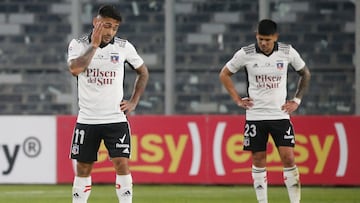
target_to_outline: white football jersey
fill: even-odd
[[[254,105],[251,109],[246,110],[246,120],[266,120],[287,119],[291,117],[280,108],[286,102],[287,90],[287,77],[288,65],[291,64],[296,71],[298,71],[305,67],[305,63],[296,50],[291,45],[280,43],[276,43],[273,53],[271,55],[267,56],[262,53],[256,44],[252,44],[248,46],[243,47],[234,54],[233,58],[228,61],[226,65],[231,72],[235,73],[244,67],[247,75],[247,79],[248,85],[247,90],[248,94],[247,96],[253,99]]]
[[[115,37],[109,44],[102,48],[98,47],[87,69],[77,76],[78,88],[78,96],[79,112],[77,120],[78,123],[89,124],[97,124],[123,122],[127,121],[126,115],[120,110],[120,103],[123,99],[124,93],[123,89],[124,81],[124,63],[127,62],[135,69],[140,67],[145,62],[138,54],[136,50],[132,44],[126,40]],[[90,44],[89,36],[78,39],[74,39],[70,42],[68,50],[68,61],[76,58],[82,55],[89,48]]]

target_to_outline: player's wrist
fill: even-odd
[[[301,104],[301,99],[296,97],[295,97],[291,100],[293,101],[299,105]]]
[[[243,106],[242,105],[243,102],[241,97],[240,97],[233,99],[235,103],[239,106]]]
[[[97,49],[98,47],[98,45],[92,43],[91,45],[90,43],[90,48],[93,49]]]

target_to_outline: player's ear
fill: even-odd
[[[280,34],[276,33],[274,35],[274,41],[278,41],[279,35]]]

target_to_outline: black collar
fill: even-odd
[[[265,52],[262,52],[257,43],[255,43],[256,52],[259,53],[261,53],[267,56],[270,56],[274,51],[278,51],[279,47],[278,48],[278,44],[279,43],[275,42],[274,47],[271,53],[267,54],[263,53]]]
[[[114,44],[114,38],[112,38],[112,40],[108,43],[107,44],[101,43],[99,47],[102,48],[106,47],[108,44]],[[91,43],[91,38],[92,32],[90,32],[89,36],[88,34],[89,43]]]

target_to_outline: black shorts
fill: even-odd
[[[77,123],[75,127],[73,135],[70,155],[71,159],[75,159],[82,162],[92,162],[97,161],[97,156],[101,141],[104,140],[104,143],[108,151],[110,158],[117,157],[124,157],[129,158],[131,150],[130,137],[130,133],[129,126],[127,122],[120,122],[122,123],[100,124],[83,124]]]
[[[244,150],[253,151],[253,152],[266,151],[267,144],[270,133],[272,137],[276,146],[277,147],[281,146],[285,146],[294,147],[295,145],[295,139],[293,126],[289,119],[283,119],[281,120],[274,120],[252,121],[246,121],[245,125],[244,136]]]

